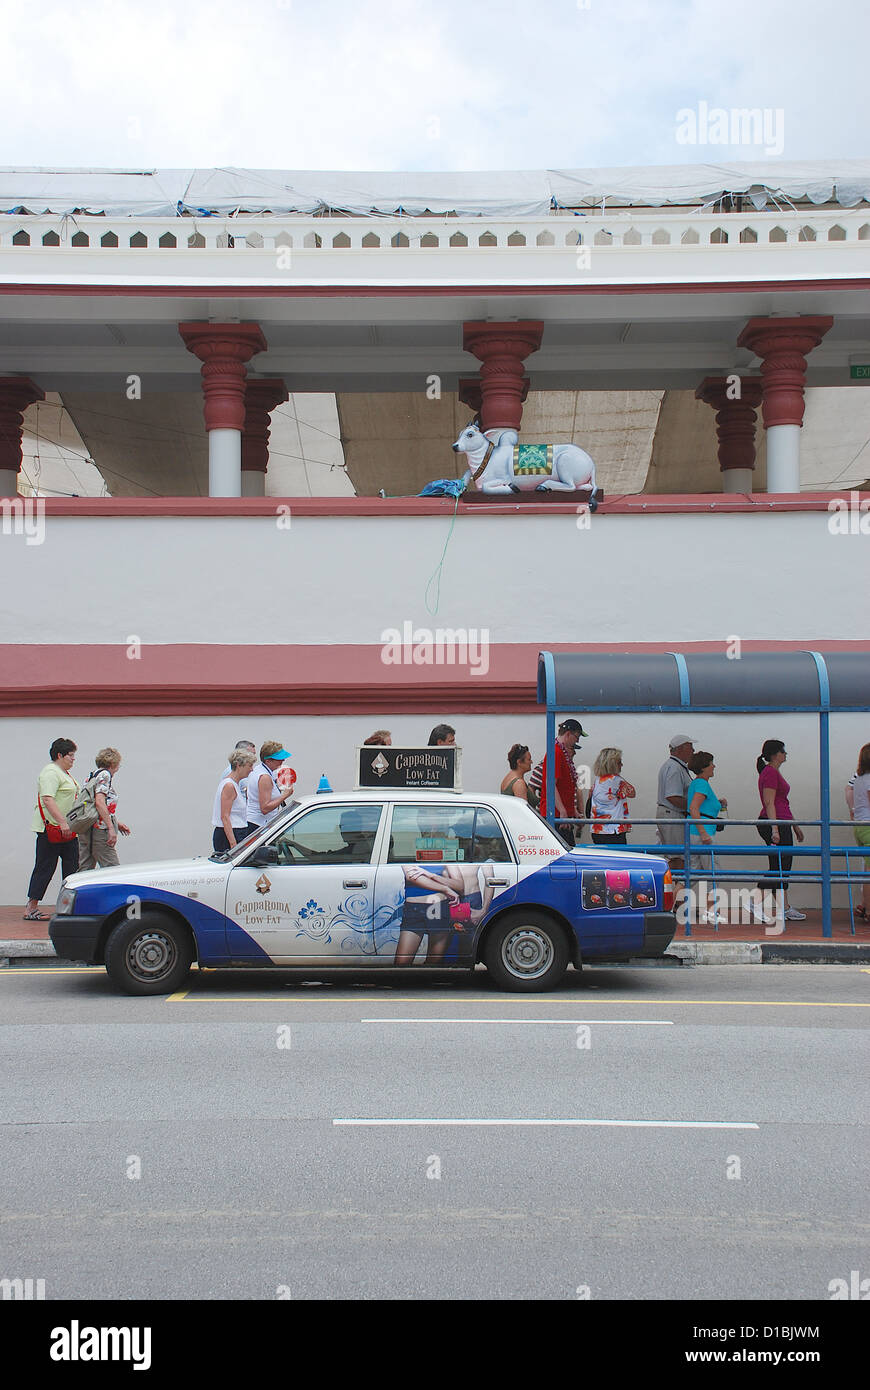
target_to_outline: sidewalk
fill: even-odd
[[[778,934],[766,935],[764,927],[731,925],[719,928],[692,926],[690,937],[686,937],[684,927],[680,925],[667,954],[673,958],[696,964],[782,963],[788,961],[839,963],[870,962],[870,924],[856,922],[852,932],[848,911],[838,910],[833,913],[833,936],[827,939],[822,936],[821,910],[808,911],[806,922],[784,924],[785,930]],[[1,906],[0,911],[0,960],[43,958],[54,954],[48,935],[48,922],[27,922],[23,920],[23,906]]]

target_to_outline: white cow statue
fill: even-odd
[[[580,447],[568,443],[519,445],[517,432],[511,429],[492,430],[485,434],[474,422],[463,430],[453,446],[454,452],[465,454],[469,465],[463,479],[467,487],[473,481],[478,489],[488,494],[506,494],[529,491],[586,492],[591,511],[597,508],[595,468],[592,458]]]

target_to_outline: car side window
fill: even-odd
[[[496,817],[488,808],[463,805],[452,807],[448,805],[423,803],[394,805],[388,856],[388,863],[464,862],[477,863],[493,860],[500,862],[509,861],[511,856]]]
[[[497,862],[510,862],[511,855],[500,826],[493,812],[487,808],[481,807],[476,810],[472,851],[472,861],[478,863],[490,860]]]
[[[380,805],[330,805],[311,809],[283,830],[271,842],[277,852],[277,864],[282,865],[304,864],[311,865],[352,865],[370,864],[382,809]]]

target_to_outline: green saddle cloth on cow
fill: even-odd
[[[515,476],[537,474],[548,475],[552,472],[553,462],[553,446],[544,444],[520,444],[513,447],[513,471]]]

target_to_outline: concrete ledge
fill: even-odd
[[[760,943],[695,941],[691,940],[673,941],[665,953],[666,956],[673,956],[688,964],[701,965],[763,964],[762,947]]]
[[[11,959],[50,958],[56,958],[56,952],[50,940],[44,939],[34,940],[0,940],[0,961],[7,963]]]
[[[823,941],[804,943],[781,943],[770,941],[761,944],[762,961],[766,963],[834,963],[839,964],[870,963],[870,942],[848,943]]]

